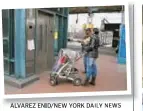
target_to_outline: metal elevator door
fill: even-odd
[[[53,16],[51,16],[46,13],[40,11],[38,12],[37,25],[37,33],[38,31],[37,38],[37,42],[36,59],[36,73],[41,73],[45,71],[51,70],[53,65],[54,59],[54,49],[53,44],[54,46],[53,28],[54,25]]]

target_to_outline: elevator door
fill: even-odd
[[[54,58],[54,49],[53,44],[54,46],[53,30],[54,21],[53,20],[53,16],[51,16],[46,13],[39,11],[38,13],[37,30],[38,34],[37,38],[37,42],[36,59],[36,71],[37,73],[41,73],[45,71],[50,71],[52,69]]]

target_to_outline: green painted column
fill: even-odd
[[[69,12],[68,8],[65,8],[65,16],[67,17],[64,17],[64,46],[66,49],[67,45],[67,39],[68,33],[67,35],[68,31],[68,16]]]
[[[58,16],[55,15],[55,26],[54,39],[54,50],[56,56],[58,53],[58,35],[59,37],[58,30]]]
[[[63,8],[59,16],[59,14],[56,14],[55,19],[55,35],[54,33],[55,38],[54,43],[54,47],[55,55],[58,53],[61,48],[66,48],[67,41],[67,37],[68,25],[68,8]]]
[[[25,41],[26,43],[25,26],[25,22],[26,24],[25,19],[26,15],[25,14],[25,9],[15,9],[15,73],[17,78],[24,78],[26,77],[25,64],[25,51],[26,53],[25,49],[26,45],[25,47],[26,44]]]

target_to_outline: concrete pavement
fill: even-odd
[[[19,89],[5,84],[5,93],[8,94],[24,94],[43,93],[52,93],[71,92],[80,92],[99,91],[120,91],[127,90],[127,78],[126,69],[126,65],[121,65],[117,64],[116,55],[112,48],[110,47],[101,47],[99,51],[100,54],[99,57],[96,62],[97,63],[98,73],[97,79],[96,82],[96,86],[87,86],[89,87],[77,86],[79,87],[73,86],[72,82],[62,81],[59,83],[60,84],[54,87],[49,85],[49,73],[46,71],[40,74],[39,73],[40,78],[41,79],[37,81],[24,87],[25,88]],[[83,78],[84,80],[85,74],[82,73],[84,69],[83,64],[83,59],[81,59],[76,63],[75,67],[78,68],[79,72],[79,73]],[[78,51],[82,48],[81,47],[79,43],[71,42],[68,43],[68,48]]]
[[[98,91],[118,91],[127,90],[127,78],[126,69],[125,65],[118,65],[115,57],[113,56],[107,55],[103,55],[101,54],[99,58],[96,62],[98,66],[98,75],[96,83],[96,86],[90,86],[86,87],[80,86],[79,87],[73,86],[73,84],[69,82],[65,81],[61,81],[58,85],[54,87],[49,85],[49,76],[48,72],[44,72],[41,74],[39,74],[40,78],[41,79],[21,89],[19,89],[9,86],[6,83],[5,86],[5,93],[8,94],[26,94],[43,93],[53,93],[70,92],[81,92]],[[84,68],[82,59],[77,62],[76,67],[79,69],[80,73],[84,79],[84,74],[80,72],[82,72]]]

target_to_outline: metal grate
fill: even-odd
[[[104,32],[100,32],[99,36],[100,38],[100,44],[101,46],[112,45],[113,34],[114,33],[110,31],[106,31]]]

